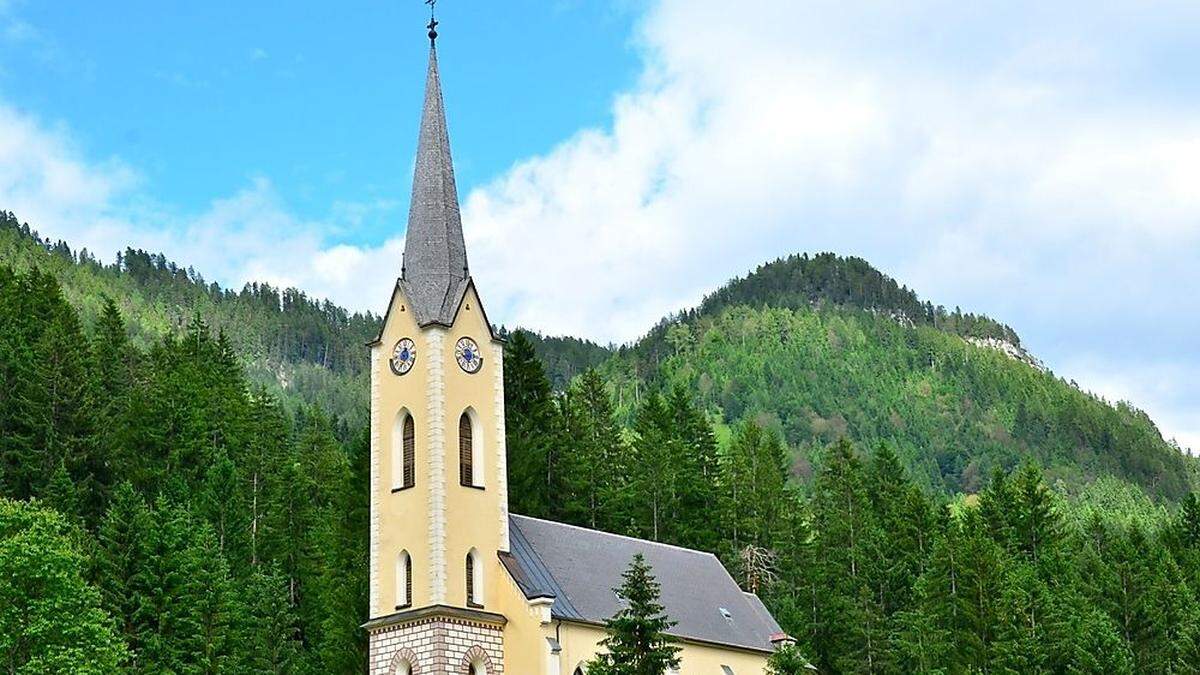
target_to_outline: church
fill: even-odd
[[[675,624],[669,633],[681,649],[679,673],[690,675],[761,675],[771,653],[788,639],[757,596],[742,591],[715,555],[509,513],[507,491],[502,340],[493,332],[468,266],[441,89],[433,23],[424,102],[403,261],[378,338],[370,344],[371,412],[369,599],[369,670],[370,675],[581,675],[605,636],[604,623],[623,607],[614,590],[635,554],[642,553],[661,586],[661,602]]]

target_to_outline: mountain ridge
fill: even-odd
[[[1045,370],[1022,346],[1015,329],[991,318],[933,305],[862,259],[823,253],[784,256],[731,280],[691,309],[666,317],[633,343],[603,346],[581,338],[548,336],[520,329],[529,336],[555,390],[564,392],[575,377],[592,367],[604,374],[626,421],[644,391],[684,385],[724,424],[756,416],[777,427],[795,450],[793,473],[804,482],[818,447],[846,434],[865,444],[893,443],[928,487],[945,492],[974,491],[989,471],[1010,468],[1026,455],[1057,468],[1071,486],[1109,474],[1135,483],[1149,494],[1175,500],[1187,490],[1193,472],[1143,411],[1093,398]],[[217,331],[227,334],[246,364],[251,382],[298,404],[319,404],[354,428],[366,422],[366,351],[360,347],[374,335],[381,317],[368,313],[353,313],[299,291],[252,283],[236,292],[205,281],[202,276],[159,255],[126,248],[115,264],[101,265],[88,251],[73,252],[65,242],[51,242],[9,213],[0,213],[0,265],[49,268],[87,321],[94,320],[105,296],[115,296],[135,338],[148,342],[181,329],[198,314]],[[778,352],[773,363],[757,359],[791,338],[795,349]],[[1023,401],[1035,385],[1046,393],[1032,412]],[[951,431],[942,433],[919,416],[938,416]],[[909,405],[933,395],[937,405]],[[1051,429],[1045,433],[1029,431],[1029,424]],[[1031,373],[1004,366],[1007,360]]]

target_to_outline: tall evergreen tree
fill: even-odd
[[[822,469],[815,483],[813,499],[813,519],[816,532],[814,551],[816,570],[825,600],[814,627],[813,644],[816,666],[842,672],[878,672],[884,665],[885,627],[881,609],[871,588],[872,581],[876,574],[878,532],[864,478],[864,469],[851,444],[844,439],[831,446],[826,453]]]
[[[241,646],[239,667],[242,672],[284,675],[300,672],[302,667],[301,648],[296,616],[289,600],[288,582],[275,569],[262,566],[254,570],[246,580],[242,612],[240,619],[239,642]]]
[[[612,529],[619,523],[620,491],[628,471],[626,465],[626,449],[604,380],[595,370],[588,369],[572,385],[565,402],[566,431],[563,441],[566,451],[563,455],[561,465],[564,484],[570,488],[562,492],[564,515],[569,522],[595,529]]]
[[[539,517],[554,516],[558,507],[549,497],[561,493],[558,489],[556,442],[557,414],[548,379],[527,335],[519,330],[510,336],[505,348],[504,378],[506,439],[508,456],[508,479],[510,491],[510,506],[514,512]]]
[[[629,488],[626,493],[626,511],[629,515],[632,533],[654,541],[675,542],[678,533],[672,517],[676,511],[678,466],[676,462],[681,453],[681,442],[673,432],[670,413],[662,396],[655,391],[645,398],[637,414],[634,429],[635,435],[632,445],[631,462],[632,474],[628,479]]]
[[[676,531],[675,540],[679,545],[704,550],[714,550],[717,546],[721,533],[712,516],[712,506],[720,503],[720,489],[717,445],[711,425],[705,415],[695,404],[690,393],[680,385],[671,390],[667,402],[673,432],[679,441],[671,446],[677,452],[673,461],[676,468],[674,510],[673,518]]]
[[[666,633],[674,624],[664,613],[664,608],[659,602],[660,586],[654,577],[652,569],[640,553],[635,555],[628,569],[624,572],[622,585],[614,590],[624,605],[618,613],[606,622],[606,636],[599,645],[605,650],[588,663],[587,672],[594,675],[661,675],[671,668],[679,668],[679,649]]]

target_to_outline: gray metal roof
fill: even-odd
[[[468,272],[466,253],[438,67],[436,49],[431,48],[428,66],[426,89],[415,168],[408,226],[406,235],[401,285],[421,325],[435,323],[450,324],[467,287]]]
[[[756,596],[742,592],[717,558],[711,554],[513,514],[510,518],[510,556],[501,558],[528,598],[555,596],[551,615],[560,619],[602,624],[623,608],[613,589],[621,585],[621,576],[636,553],[643,553],[661,587],[661,602],[670,618],[678,623],[669,631],[673,636],[757,650],[772,651],[771,637],[783,632]]]

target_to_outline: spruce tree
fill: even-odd
[[[864,469],[851,444],[844,439],[829,447],[814,487],[813,504],[815,572],[822,590],[823,604],[818,614],[813,636],[813,657],[819,667],[840,671],[875,672],[883,667],[886,642],[884,619],[872,586],[880,562],[877,551],[878,532],[864,478]]]
[[[673,432],[679,441],[672,446],[676,453],[673,462],[676,468],[675,482],[674,517],[676,532],[675,540],[679,545],[702,550],[713,550],[717,545],[721,532],[712,515],[712,505],[719,504],[721,497],[717,445],[710,423],[702,411],[695,405],[689,392],[680,385],[671,390],[667,401]]]
[[[802,675],[813,672],[813,668],[802,655],[800,649],[793,645],[788,645],[776,650],[768,660],[767,675]]]
[[[288,583],[275,566],[262,566],[254,569],[244,583],[238,635],[239,649],[239,671],[249,673],[289,674],[300,671],[302,645],[299,639],[296,616],[289,600]]]
[[[566,431],[564,438],[565,451],[561,463],[564,484],[568,487],[562,494],[565,518],[570,522],[594,529],[612,529],[619,523],[620,490],[628,471],[626,467],[626,449],[604,380],[594,369],[588,369],[574,382],[565,401]]]
[[[514,512],[537,517],[553,516],[558,506],[551,503],[550,495],[559,493],[555,430],[558,424],[557,413],[548,380],[531,341],[523,331],[513,332],[505,346],[504,381],[506,441],[508,456],[508,480],[510,491],[510,506]]]
[[[632,531],[638,536],[655,541],[676,542],[677,524],[673,521],[678,497],[678,467],[676,461],[681,452],[681,442],[673,432],[670,413],[662,396],[655,392],[647,396],[638,410],[634,428],[635,436],[632,442],[630,488],[626,495],[626,512],[630,515]]]
[[[605,650],[588,663],[587,672],[594,675],[661,675],[671,668],[679,668],[679,649],[666,633],[674,624],[664,613],[664,608],[659,602],[660,587],[643,555],[639,553],[635,555],[628,569],[624,572],[622,585],[614,590],[625,606],[606,622],[606,636],[599,645]]]

